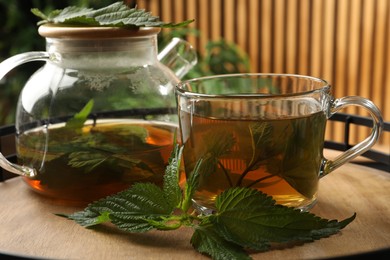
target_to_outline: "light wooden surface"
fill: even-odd
[[[64,259],[209,259],[193,250],[190,245],[191,229],[183,229],[175,231],[159,231],[140,234],[131,234],[119,231],[110,225],[101,226],[95,229],[86,229],[69,220],[54,215],[54,213],[71,213],[81,208],[67,207],[57,205],[29,190],[19,177],[0,183],[0,253],[39,258]],[[262,253],[257,253],[250,255],[255,259],[321,259],[367,252],[390,247],[390,173],[369,168],[355,164],[347,164],[320,180],[319,201],[311,211],[324,218],[340,220],[350,216],[356,211],[357,218],[338,234],[311,243],[283,249],[278,248]]]

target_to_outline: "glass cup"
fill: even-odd
[[[197,210],[207,214],[214,210],[214,202],[218,194],[231,187],[249,187],[257,189],[272,196],[278,204],[294,207],[305,211],[310,209],[316,202],[319,179],[337,168],[368,150],[377,142],[383,127],[383,122],[380,111],[371,101],[361,97],[351,96],[335,99],[331,94],[331,87],[325,80],[308,76],[285,74],[233,74],[197,78],[179,83],[176,88],[181,140],[184,146],[183,157],[185,173],[187,177],[191,174],[197,161],[202,159],[199,186],[193,198],[194,206]],[[333,161],[323,157],[324,139],[327,119],[341,109],[351,105],[364,107],[370,114],[373,120],[372,132],[366,139],[339,155]]]

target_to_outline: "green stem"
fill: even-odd
[[[224,174],[227,179],[227,180],[229,183],[230,187],[233,187],[233,183],[229,175],[229,174],[224,167],[222,163],[221,164],[219,160],[218,163],[218,164],[221,168]]]
[[[173,215],[169,217],[163,219],[165,223],[162,226],[160,221],[149,220],[148,222],[153,225],[156,229],[161,230],[174,230],[178,229],[182,226],[193,226],[193,222],[196,221],[201,222],[199,221],[203,220],[193,213],[190,214],[186,213],[182,213],[184,214],[177,215]]]
[[[242,183],[242,182],[245,177],[251,170],[250,170],[252,166],[253,168],[254,163],[251,164],[243,171],[238,180],[237,179],[236,187],[240,187]]]
[[[269,178],[275,177],[273,176],[275,175],[270,175],[268,176],[267,176],[260,178],[246,186],[248,188],[249,188],[260,182]]]
[[[159,230],[174,230],[179,229],[182,225],[183,224],[179,222],[174,224],[161,226],[161,225],[156,228]]]

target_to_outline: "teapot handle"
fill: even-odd
[[[27,52],[15,55],[7,59],[0,63],[0,80],[10,71],[14,68],[22,64],[32,61],[46,61],[50,60],[50,55],[48,52],[40,51],[33,51],[31,52]]]
[[[2,153],[0,151],[0,167],[10,172],[23,176],[30,177],[34,177],[37,175],[37,171],[33,168],[27,167],[28,166],[23,166],[16,164],[12,163],[6,159]]]
[[[160,62],[172,70],[176,76],[180,79],[187,74],[187,72],[197,64],[197,54],[196,52],[190,43],[175,36],[168,45],[159,53],[157,57]]]
[[[14,68],[22,64],[32,61],[47,61],[51,59],[51,55],[47,52],[41,51],[34,51],[32,52],[27,52],[15,55],[7,59],[0,63],[0,80],[10,71]],[[28,177],[34,177],[37,173],[35,169],[26,166],[22,166],[12,163],[6,159],[0,151],[0,167],[10,172],[20,175]]]

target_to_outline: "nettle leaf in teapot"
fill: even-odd
[[[160,27],[169,28],[185,26],[194,21],[195,20],[189,20],[179,23],[168,23],[160,21],[158,16],[152,16],[150,12],[146,12],[144,9],[131,8],[122,2],[117,2],[105,7],[97,9],[73,6],[70,6],[63,9],[53,11],[47,15],[38,9],[36,8],[31,9],[31,12],[42,19],[42,21],[38,22],[38,25],[49,23],[72,26],[91,26],[114,27]]]
[[[65,127],[70,129],[75,128],[81,128],[83,127],[86,120],[87,120],[88,116],[92,110],[94,104],[94,100],[92,98],[82,109],[81,111],[77,113],[71,118],[66,122],[66,126]]]

